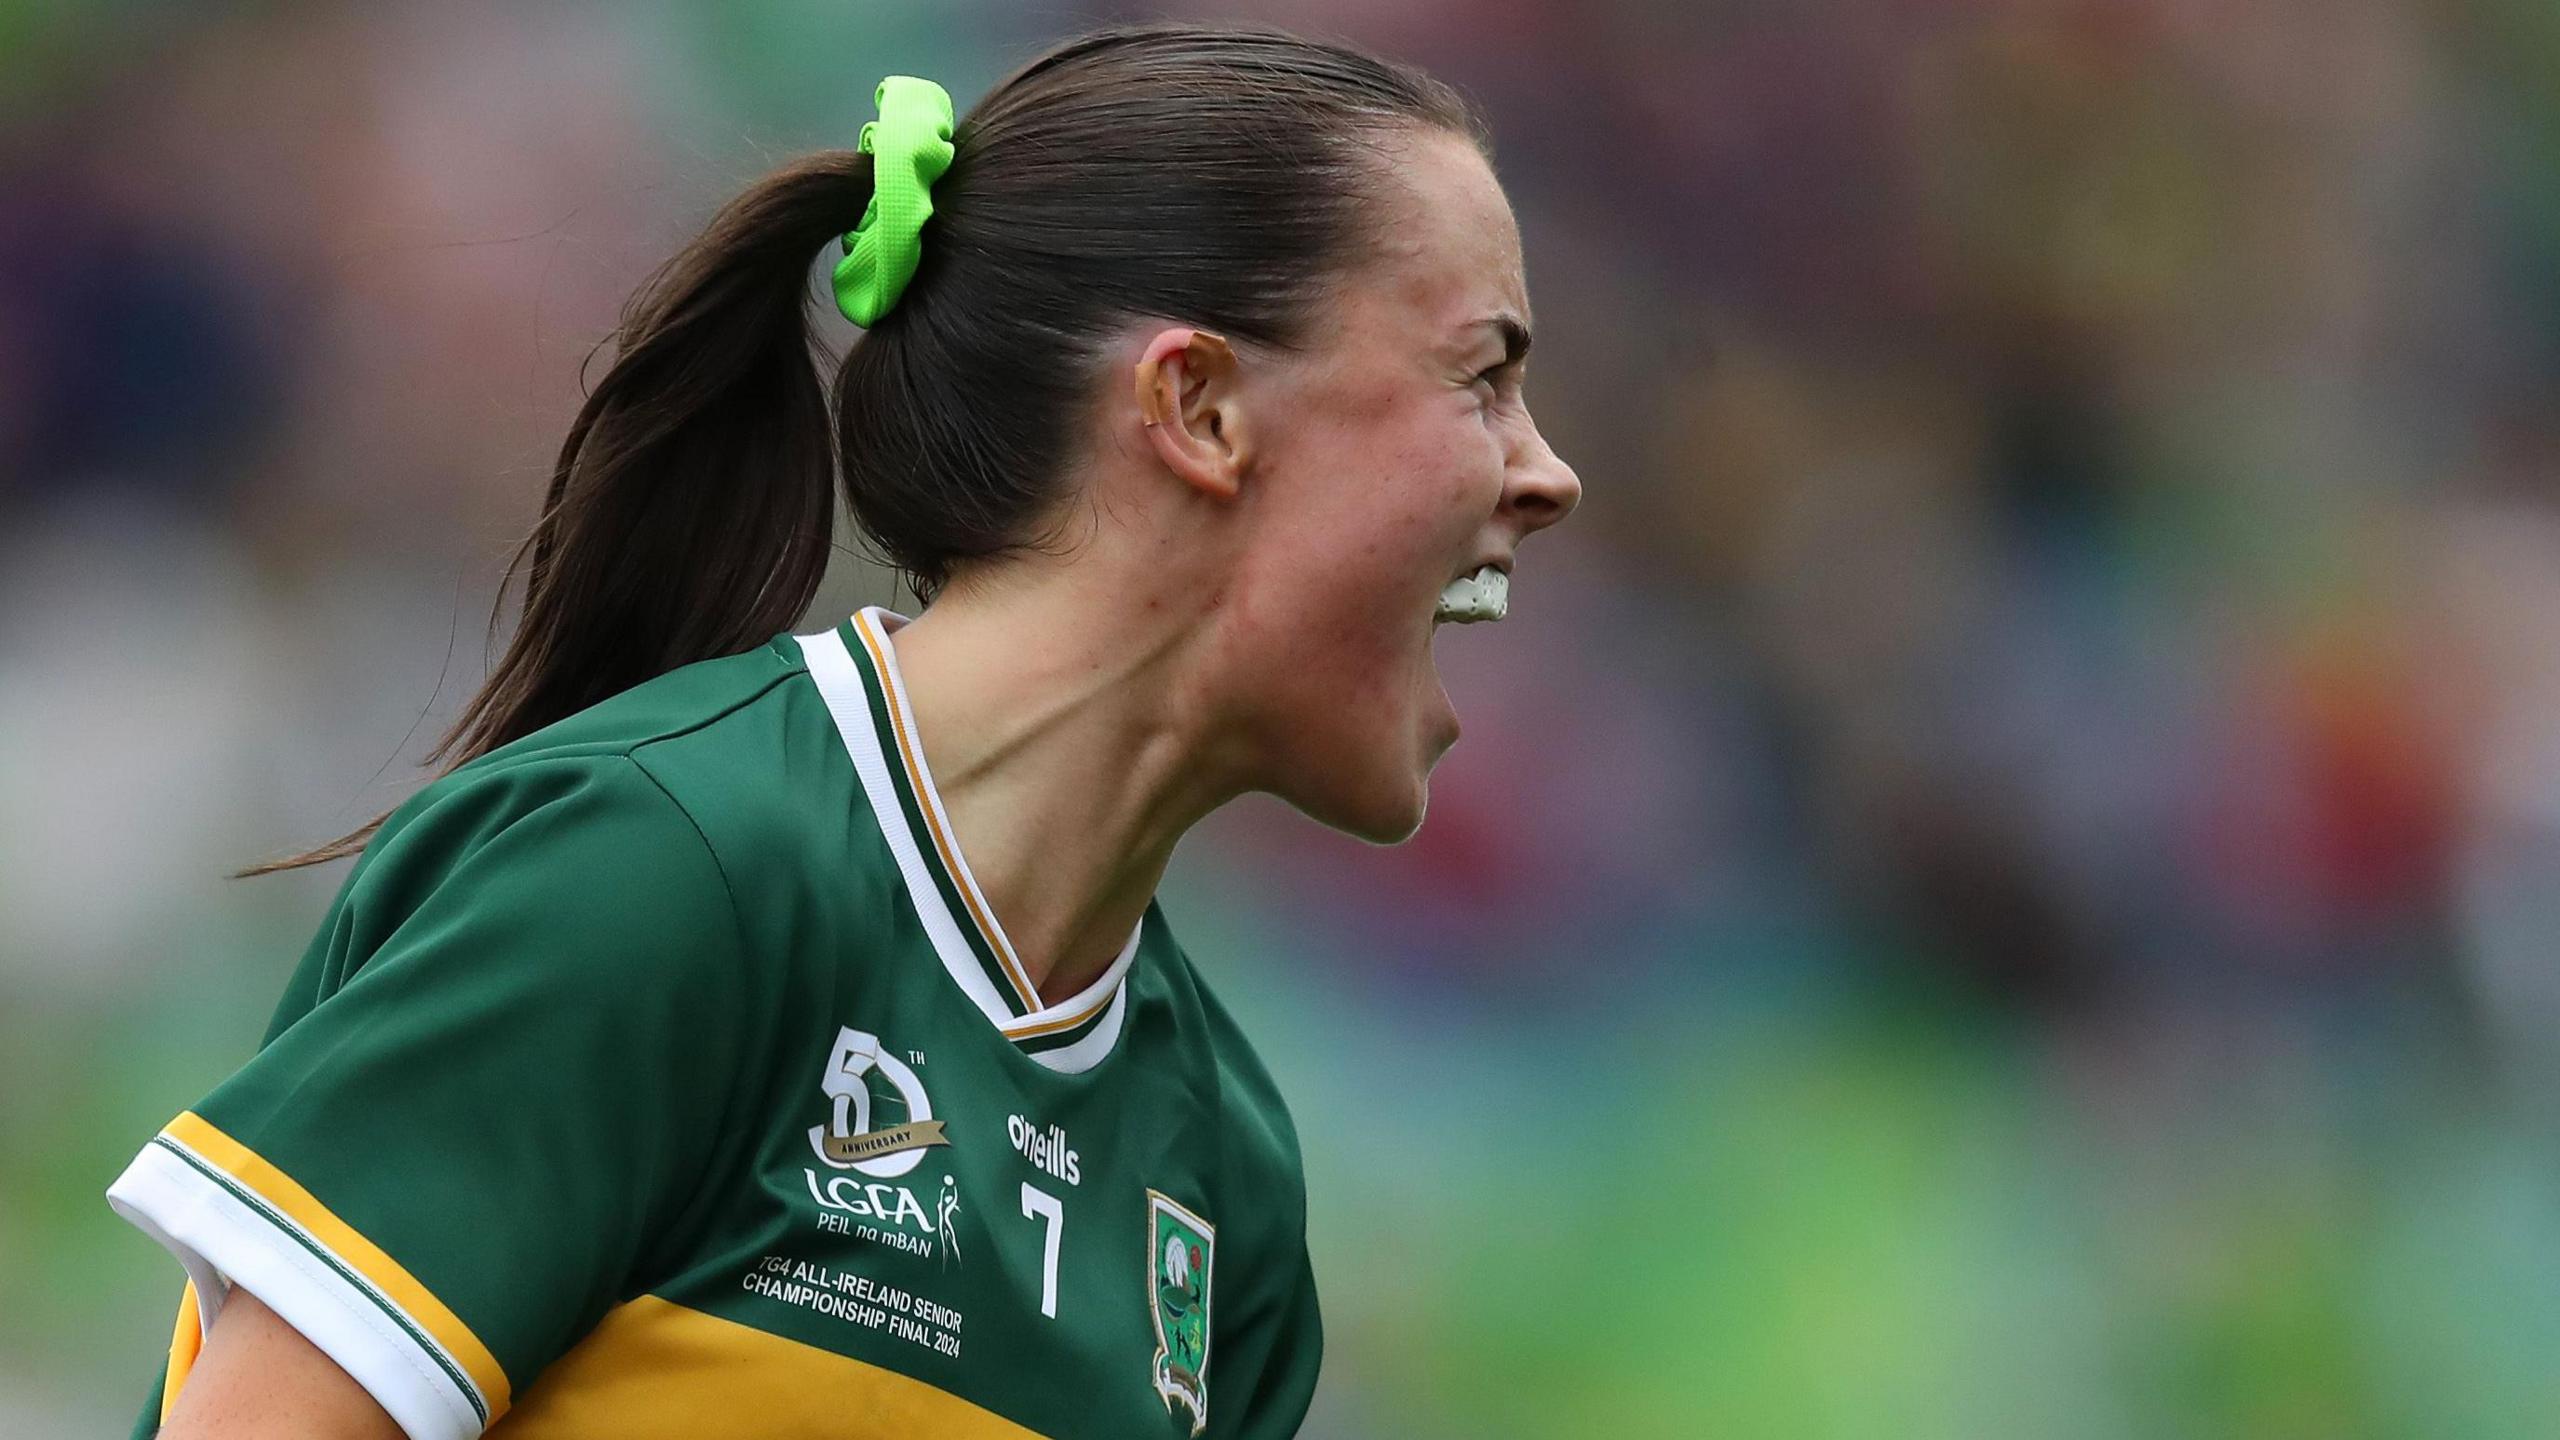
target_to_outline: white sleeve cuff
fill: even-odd
[[[201,1322],[208,1331],[232,1284],[243,1286],[360,1383],[412,1440],[471,1440],[487,1428],[483,1401],[461,1368],[391,1301],[320,1241],[178,1141],[164,1134],[145,1148],[106,1192],[111,1207],[176,1255],[196,1285]]]

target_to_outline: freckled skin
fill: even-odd
[[[1459,733],[1430,657],[1431,615],[1445,583],[1486,556],[1510,556],[1527,534],[1561,518],[1579,498],[1579,481],[1540,436],[1513,378],[1494,386],[1473,377],[1503,355],[1498,335],[1465,323],[1500,310],[1529,315],[1518,229],[1492,170],[1464,139],[1437,134],[1416,139],[1389,186],[1397,210],[1381,257],[1357,273],[1331,310],[1341,321],[1334,337],[1285,368],[1280,410],[1300,420],[1273,432],[1245,496],[1255,533],[1231,588],[1234,673],[1245,676],[1273,791],[1320,821],[1381,844],[1405,838],[1422,822],[1429,772]]]

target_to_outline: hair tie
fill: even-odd
[[[930,188],[952,163],[954,118],[950,95],[936,82],[911,76],[893,75],[882,79],[874,95],[880,118],[862,125],[856,150],[874,155],[874,192],[856,228],[843,237],[844,255],[833,271],[834,288],[839,309],[856,324],[867,329],[892,308],[913,277],[921,259],[920,231],[932,212]]]

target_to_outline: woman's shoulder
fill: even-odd
[[[794,693],[790,681],[806,672],[797,648],[780,639],[753,650],[685,665],[608,697],[458,767],[447,780],[464,780],[528,764],[636,754],[644,750],[698,737],[697,744],[726,742],[745,752],[773,731],[737,722],[786,705]]]
[[[812,719],[797,709],[815,703],[812,687],[788,683],[802,672],[795,650],[771,646],[679,668],[463,764],[427,784],[388,814],[347,880],[347,894],[423,891],[495,845],[513,870],[557,869],[565,887],[574,875],[677,873],[722,881],[737,867],[757,864],[807,831],[814,802],[808,765],[794,754]]]
[[[717,858],[678,803],[626,753],[590,749],[522,753],[499,765],[468,764],[434,780],[393,811],[367,845],[338,898],[337,907],[392,924],[440,891],[543,912],[578,913],[579,897],[643,885],[665,899],[688,894],[709,911],[728,904]]]
[[[582,788],[616,792],[624,810],[666,811],[659,824],[633,823],[632,839],[658,838],[707,846],[724,864],[763,866],[777,854],[796,853],[850,795],[852,777],[834,751],[826,714],[796,646],[780,637],[752,651],[687,665],[608,698],[475,759],[426,786],[388,818],[386,833],[438,809],[510,812]]]

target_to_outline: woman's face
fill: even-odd
[[[1460,729],[1431,657],[1437,599],[1448,582],[1490,563],[1508,572],[1524,537],[1563,518],[1580,498],[1579,480],[1539,434],[1521,390],[1529,316],[1518,229],[1491,167],[1463,137],[1433,133],[1411,139],[1390,180],[1399,208],[1381,256],[1352,278],[1327,315],[1336,328],[1262,378],[1258,455],[1239,496],[1252,537],[1236,553],[1228,626],[1235,673],[1250,696],[1265,787],[1320,821],[1377,843],[1403,839],[1422,823],[1429,773]]]

